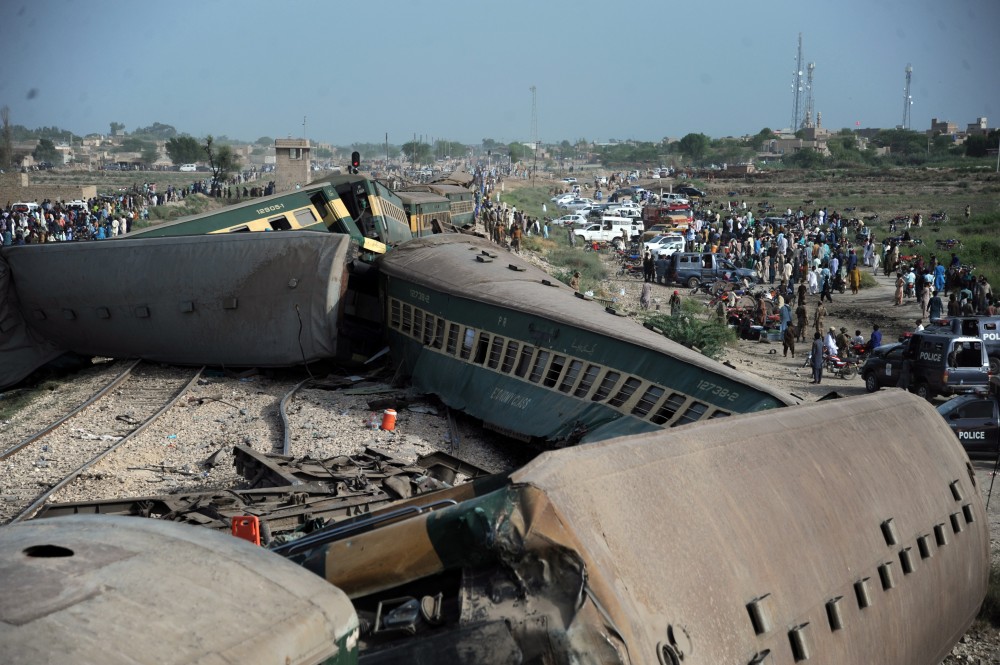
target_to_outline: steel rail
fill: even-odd
[[[0,455],[0,460],[6,459],[37,440],[47,435],[78,414],[102,397],[108,392],[119,385],[130,376],[131,372],[143,360],[137,359],[108,384],[71,412],[25,439],[19,443],[3,451]]]
[[[291,434],[287,411],[287,406],[291,399],[300,388],[313,379],[310,377],[296,384],[282,399],[279,406],[279,412],[283,433],[282,455],[289,456],[291,445]]]
[[[8,524],[14,524],[29,518],[54,494],[74,481],[78,476],[143,431],[178,401],[197,381],[205,368],[201,367],[196,371],[191,379],[179,390],[158,410],[123,438],[101,452],[69,474],[58,483],[38,497],[35,501],[10,520]]]

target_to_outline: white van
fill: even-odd
[[[11,206],[11,210],[16,213],[26,213],[30,214],[37,213],[40,209],[39,203],[33,202],[16,202]]]
[[[197,171],[197,164],[182,164],[178,170],[182,172],[193,172]]]

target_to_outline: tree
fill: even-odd
[[[195,163],[202,158],[202,146],[193,138],[189,136],[182,136],[167,140],[165,147],[167,153],[173,164]]]
[[[328,159],[333,157],[333,151],[327,148],[316,148],[312,151],[314,156],[320,159]]]
[[[426,143],[417,141],[417,142],[412,141],[403,144],[402,148],[402,152],[406,159],[412,163],[419,164],[428,163],[431,159],[431,146]]]
[[[515,143],[510,143],[507,147],[507,151],[510,156],[510,160],[512,164],[522,161],[531,155],[529,148],[521,143]]]
[[[262,136],[255,141],[255,145],[265,147],[270,146],[274,144],[274,139],[270,137],[266,136]]]
[[[159,151],[154,143],[149,143],[141,150],[141,159],[144,164],[151,165],[155,163],[159,157]]]
[[[114,121],[110,123],[110,130],[111,135],[115,135],[120,131],[124,131],[125,127],[124,123]]]
[[[686,155],[696,162],[701,160],[706,152],[709,145],[709,137],[700,133],[689,133],[679,141],[679,148],[682,154]]]
[[[237,156],[233,151],[231,145],[222,145],[216,148],[214,142],[212,135],[208,135],[205,140],[205,144],[202,147],[208,157],[209,164],[213,173],[213,179],[215,186],[221,187],[223,182],[228,178],[229,174],[239,168],[239,160]]]
[[[36,162],[43,162],[56,163],[59,159],[59,153],[56,149],[54,143],[49,139],[44,138],[39,140],[38,144],[32,154]]]
[[[163,140],[177,136],[177,131],[173,126],[157,122],[154,122],[150,127],[138,128],[134,130],[133,135],[141,135]]]

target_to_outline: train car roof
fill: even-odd
[[[522,549],[532,549],[531,538],[544,549],[565,547],[578,553],[585,563],[587,586],[624,636],[633,662],[658,662],[635,654],[653,654],[673,621],[678,650],[687,651],[692,663],[746,663],[755,652],[788,653],[791,627],[813,624],[805,632],[812,651],[826,662],[938,663],[976,616],[989,572],[989,539],[983,505],[963,448],[936,411],[924,400],[901,390],[703,422],[544,453],[510,476],[513,485],[534,489],[523,503],[526,522],[507,516],[523,536]],[[929,545],[938,556],[918,559],[915,572],[896,568],[898,589],[886,592],[880,583],[880,565],[905,548],[916,560],[917,539],[956,510],[962,528],[948,524],[949,544]],[[843,595],[844,634],[828,628],[827,601]],[[860,579],[868,580],[873,602],[859,617],[853,585]],[[775,630],[753,629],[753,604],[764,622]],[[546,579],[560,579],[559,573],[546,569]],[[893,538],[886,537],[886,519],[892,524]],[[884,636],[902,634],[906,640],[887,640]],[[720,630],[720,626],[746,627],[742,630]]]
[[[438,234],[408,241],[378,259],[382,270],[389,275],[462,297],[532,314],[541,312],[554,321],[664,352],[692,365],[739,382],[773,396],[786,405],[796,404],[800,401],[752,376],[730,368],[640,325],[628,318],[608,313],[599,304],[578,298],[570,288],[538,268],[487,240],[466,234]],[[495,259],[480,262],[477,257],[484,257],[484,252],[496,255]]]
[[[162,520],[90,515],[51,518],[5,526],[0,530],[0,575],[4,590],[0,598],[0,640],[5,664],[78,663],[192,665],[198,663],[283,663],[303,665],[350,662],[359,618],[344,593],[296,565],[246,541],[205,528]]]
[[[462,186],[466,186],[474,180],[474,176],[464,169],[457,169],[451,173],[436,180],[431,184],[453,184]]]
[[[411,185],[406,187],[404,191],[427,191],[437,193],[443,195],[455,195],[473,197],[472,191],[465,187],[456,184],[434,183],[429,184]]]
[[[428,191],[398,190],[394,193],[406,204],[427,204],[431,203],[449,206],[450,202],[447,198],[438,194]]]

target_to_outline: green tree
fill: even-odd
[[[159,151],[154,143],[148,143],[141,152],[141,159],[144,164],[151,165],[155,163],[159,157]]]
[[[270,137],[266,136],[262,136],[255,141],[255,145],[265,147],[270,146],[274,144],[274,139]]]
[[[707,151],[710,141],[706,135],[699,133],[689,133],[682,138],[679,142],[679,148],[682,154],[687,156],[696,162],[700,161]]]
[[[53,164],[58,162],[60,153],[56,149],[54,143],[49,139],[43,137],[39,142],[32,154],[36,162],[48,162]]]
[[[425,164],[431,162],[431,146],[426,143],[418,141],[412,141],[403,144],[402,148],[402,152],[406,159],[412,163],[417,164]]]
[[[198,162],[202,157],[203,151],[202,147],[193,137],[187,136],[182,136],[170,139],[166,143],[165,148],[168,156],[175,165]]]
[[[223,145],[216,147],[212,135],[208,135],[202,148],[207,155],[209,163],[213,173],[213,180],[220,185],[225,181],[232,172],[239,169],[239,160],[237,156],[233,151],[231,145]]]
[[[532,152],[528,147],[521,143],[514,142],[507,145],[507,151],[510,156],[511,163],[517,163],[529,158],[532,156]]]
[[[157,122],[154,122],[151,126],[136,129],[132,135],[139,135],[161,140],[165,140],[177,136],[178,132],[173,126]]]
[[[792,155],[785,156],[782,161],[787,165],[803,169],[814,169],[822,167],[826,162],[824,157],[820,152],[807,148],[795,151]]]
[[[760,149],[764,143],[776,138],[775,132],[767,127],[763,127],[751,140],[751,147],[756,150]]]
[[[312,151],[312,155],[320,159],[328,159],[333,157],[333,151],[327,148],[316,148]]]

